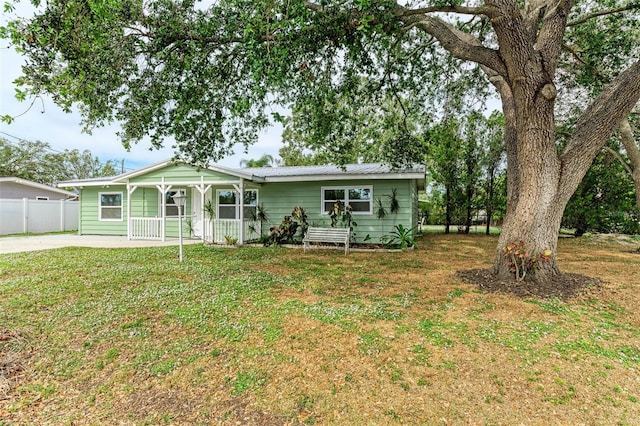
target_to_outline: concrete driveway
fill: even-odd
[[[176,246],[180,243],[178,239],[168,239],[164,241],[127,240],[127,236],[109,236],[87,235],[65,234],[49,234],[47,235],[40,235],[13,237],[0,237],[0,254],[3,254],[69,247],[121,248],[133,247]],[[194,244],[201,243],[201,240],[183,239],[183,244]]]

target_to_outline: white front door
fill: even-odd
[[[191,192],[191,213],[192,211],[191,219],[192,223],[193,235],[195,237],[202,238],[202,212],[201,195],[199,191],[194,187]]]
[[[191,217],[193,233],[193,237],[201,238],[210,241],[212,234],[212,220],[206,211],[203,211],[202,198],[199,190],[193,187],[191,194],[191,210],[192,214]],[[205,205],[212,200],[212,191],[210,188],[205,194],[204,201],[205,199]],[[204,224],[203,221],[203,216],[204,218]]]

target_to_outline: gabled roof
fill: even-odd
[[[114,183],[125,183],[128,179],[148,173],[165,167],[177,163],[171,160],[166,160],[134,171],[117,176],[113,180]],[[250,180],[254,176],[250,173],[247,173],[240,169],[236,169],[224,167],[217,165],[207,166],[202,168],[205,169],[222,173],[241,178]]]
[[[415,165],[410,167],[394,168],[381,163],[369,163],[365,164],[351,164],[342,166],[334,165],[302,166],[269,167],[259,168],[247,168],[237,169],[214,165],[202,168],[255,182],[284,182],[307,181],[347,180],[364,179],[415,179],[424,185],[425,167],[421,165]],[[113,184],[125,184],[132,178],[143,175],[175,163],[168,160],[117,176],[69,181],[58,183],[59,187],[82,186],[97,186]]]
[[[127,173],[117,176],[112,181],[124,183],[129,179],[138,176],[175,164],[179,164],[172,160],[167,160]],[[214,164],[207,167],[201,167],[204,169],[222,173],[244,179],[252,180],[254,174],[248,173],[241,169],[233,169],[229,167],[224,167]]]
[[[31,187],[60,194],[69,197],[76,197],[77,195],[75,193],[59,189],[58,188],[24,179],[15,177],[0,177],[0,183],[6,182],[10,183],[14,183]]]

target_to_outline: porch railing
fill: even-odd
[[[162,218],[132,217],[130,229],[131,232],[130,239],[147,240],[162,240]]]
[[[239,240],[240,228],[240,221],[235,219],[216,219],[212,221],[206,221],[203,226],[204,238],[205,241],[212,242],[219,244],[227,244],[225,236]],[[130,238],[137,240],[162,240],[162,230],[163,222],[162,218],[132,217],[130,227]],[[249,241],[258,239],[262,233],[261,228],[261,222],[246,220],[244,224],[244,236],[243,240],[245,243]]]
[[[227,243],[225,236],[239,240],[240,230],[240,220],[232,219],[214,219],[212,225],[212,236],[209,230],[209,226],[206,227],[207,231],[205,234],[208,240],[219,244],[223,244]],[[261,223],[258,221],[244,221],[244,236],[243,241],[245,242],[257,239],[261,236]]]

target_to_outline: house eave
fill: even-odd
[[[392,173],[388,174],[336,174],[318,175],[306,176],[302,175],[290,176],[281,176],[265,177],[265,182],[269,183],[284,182],[318,181],[336,181],[359,180],[410,180],[414,179],[420,181],[425,179],[424,174],[420,173]]]
[[[69,197],[73,197],[77,196],[77,194],[70,192],[51,186],[30,181],[25,179],[13,177],[6,177],[0,178],[0,182],[7,182],[14,183],[34,188],[45,191],[50,191],[62,195]]]
[[[76,181],[67,181],[58,183],[57,187],[66,188],[72,188],[95,187],[102,187],[114,185],[126,185],[123,183],[119,183],[111,180],[107,181],[86,181],[78,180]]]

